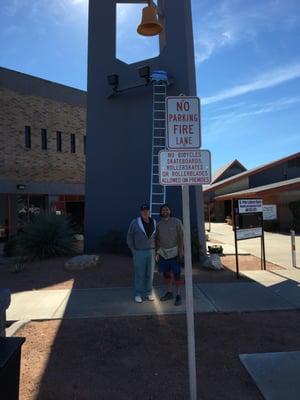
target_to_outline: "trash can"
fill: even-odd
[[[24,342],[25,342],[25,338],[21,337],[0,337],[0,398],[4,400],[19,400],[19,384],[20,370],[21,348]]]

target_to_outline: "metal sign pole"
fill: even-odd
[[[293,230],[290,231],[291,235],[291,242],[292,258],[292,267],[295,267],[296,269],[296,253],[295,236],[295,231]]]
[[[236,276],[238,280],[240,278],[239,271],[239,266],[238,251],[238,247],[237,238],[236,229],[234,229],[235,246],[235,250],[236,264]]]
[[[261,238],[262,242],[263,260],[263,267],[265,271],[266,269],[266,263],[265,248],[264,232],[264,229],[262,225],[262,234]]]
[[[190,396],[190,400],[197,400],[197,392],[196,369],[195,344],[194,323],[193,287],[192,274],[191,244],[190,229],[190,217],[189,194],[189,186],[185,185],[182,188],[182,199],[184,234],[184,249],[185,271],[185,280],[186,302],[187,331],[188,341],[188,354],[189,376]]]
[[[234,233],[235,249],[236,267],[236,276],[238,280],[239,278],[239,267],[238,250],[237,236],[236,225],[236,217],[237,219],[236,210],[236,204],[234,204],[233,205],[234,201],[232,201],[232,221]]]

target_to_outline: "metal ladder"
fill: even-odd
[[[160,82],[152,81],[153,89],[153,116],[152,139],[152,151],[151,174],[150,201],[150,208],[151,214],[154,218],[158,218],[161,205],[166,202],[166,187],[159,184],[159,172],[158,153],[165,148],[165,140],[166,142],[165,133],[166,127],[165,104],[165,100],[167,93],[167,82],[159,81]]]

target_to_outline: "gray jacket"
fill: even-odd
[[[131,251],[138,250],[143,250],[154,249],[155,247],[156,222],[153,218],[154,226],[154,231],[149,239],[146,233],[142,222],[141,217],[138,217],[133,220],[130,225],[127,235],[127,244]]]

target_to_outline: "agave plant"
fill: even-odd
[[[53,213],[45,213],[34,216],[30,222],[24,226],[22,231],[15,236],[17,253],[28,259],[39,258],[45,258],[61,256],[73,254],[75,251],[75,241],[74,237],[75,231],[69,218],[62,215],[57,215]]]

